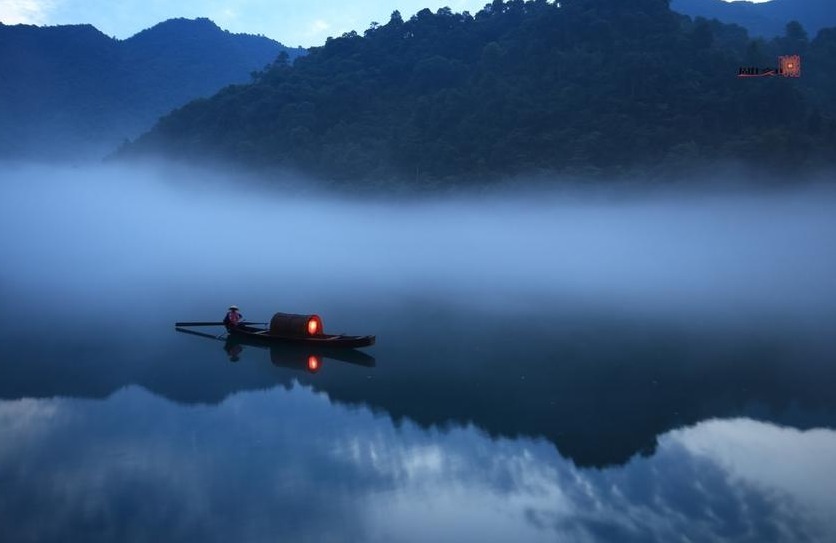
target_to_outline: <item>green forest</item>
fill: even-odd
[[[710,170],[726,164],[742,166],[758,174],[792,179],[795,173],[813,171],[833,164],[836,130],[836,29],[825,29],[812,39],[797,22],[788,23],[784,37],[769,40],[751,39],[743,28],[671,12],[668,0],[577,0],[549,1],[496,0],[475,14],[422,10],[406,21],[396,10],[385,24],[373,22],[363,34],[353,32],[334,38],[292,62],[283,54],[265,70],[252,74],[252,83],[228,87],[211,98],[194,101],[162,118],[152,131],[120,149],[119,156],[129,157],[160,153],[185,160],[219,158],[258,169],[283,168],[338,182],[357,181],[433,186],[451,182],[467,183],[524,175],[557,174],[586,178],[636,176],[663,178]],[[785,54],[802,55],[803,77],[737,78],[740,67],[774,67]]]

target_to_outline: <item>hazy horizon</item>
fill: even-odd
[[[547,300],[576,303],[638,314],[689,314],[731,320],[770,316],[782,320],[836,316],[836,257],[829,247],[836,230],[836,189],[815,185],[764,190],[743,186],[734,190],[690,186],[653,188],[615,186],[610,189],[565,185],[552,188],[520,182],[487,190],[426,194],[413,201],[405,193],[368,200],[315,188],[299,177],[282,189],[224,172],[178,167],[109,164],[73,167],[4,165],[1,172],[0,236],[9,265],[0,276],[23,291],[46,293],[55,289],[65,297],[82,299],[101,289],[125,290],[126,281],[203,288],[205,281],[227,273],[255,282],[295,283],[294,296],[312,296],[361,290],[386,298],[387,293],[419,290],[458,299],[463,296],[486,304],[521,308]],[[234,297],[234,287],[216,303],[224,304]],[[62,282],[49,281],[60,268]]]

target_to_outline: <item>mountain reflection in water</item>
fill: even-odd
[[[813,347],[809,341],[798,343],[771,330],[741,331],[732,335],[680,329],[672,325],[638,325],[621,322],[564,320],[558,315],[541,314],[531,319],[542,329],[532,330],[528,321],[513,325],[501,316],[463,314],[449,308],[429,315],[381,315],[372,325],[382,339],[367,353],[329,355],[360,358],[349,363],[308,351],[244,346],[232,365],[223,343],[160,329],[140,345],[95,343],[44,345],[32,338],[25,364],[3,366],[0,397],[10,399],[61,396],[104,399],[120,389],[134,384],[181,404],[217,404],[239,391],[292,386],[294,381],[326,394],[333,403],[370,407],[399,422],[407,419],[425,428],[474,425],[494,437],[546,438],[577,465],[603,467],[625,463],[637,453],[653,454],[660,434],[711,418],[749,417],[799,428],[836,427],[836,399],[832,393],[836,370],[829,362],[835,349],[829,343]],[[309,355],[317,355],[322,363],[313,374],[307,365]],[[76,363],[61,363],[68,350]],[[444,338],[429,343],[427,337]]]
[[[371,314],[355,327],[376,332],[379,343],[354,360],[347,354],[242,346],[231,363],[226,342],[177,332],[154,315],[132,314],[133,327],[103,313],[101,321],[119,323],[90,334],[82,322],[46,328],[10,323],[0,344],[0,520],[4,540],[91,541],[117,539],[207,541],[328,540],[363,541],[637,541],[826,541],[836,537],[836,501],[832,497],[836,467],[836,407],[833,339],[811,328],[771,326],[766,321],[735,328],[595,314],[575,306],[528,313],[524,319],[497,313],[471,311],[435,302]],[[351,312],[334,305],[323,310],[340,329]],[[313,354],[322,363],[314,373],[306,363]]]
[[[623,466],[600,469],[581,468],[560,456],[551,444],[538,438],[494,439],[472,426],[426,429],[409,422],[395,423],[368,410],[337,406],[308,386],[295,384],[284,390],[235,393],[216,406],[199,405],[186,409],[134,386],[122,389],[106,400],[28,399],[0,402],[0,424],[5,438],[0,446],[0,477],[5,487],[0,503],[0,521],[7,540],[104,540],[129,531],[134,539],[151,540],[267,541],[279,534],[290,540],[413,541],[509,541],[597,540],[618,541],[724,540],[745,541],[823,541],[836,532],[831,491],[835,484],[836,433],[831,430],[800,431],[746,419],[713,420],[663,434],[652,457],[635,457]]]

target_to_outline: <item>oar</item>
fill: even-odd
[[[188,327],[211,326],[223,326],[226,324],[222,322],[176,322],[174,327]],[[260,322],[248,322],[246,321],[239,324],[248,325],[265,325],[268,323]]]
[[[212,339],[219,339],[219,337],[215,335],[198,332],[182,328],[177,327],[176,330],[183,333],[204,337]]]
[[[175,327],[176,331],[183,333],[194,335],[217,340],[221,340],[227,335],[227,331],[219,335],[208,334],[200,332],[193,331],[185,328]]]

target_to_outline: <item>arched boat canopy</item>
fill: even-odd
[[[317,315],[305,315],[282,313],[277,313],[271,318],[269,332],[272,335],[282,336],[301,337],[319,336],[324,333],[321,318]]]

